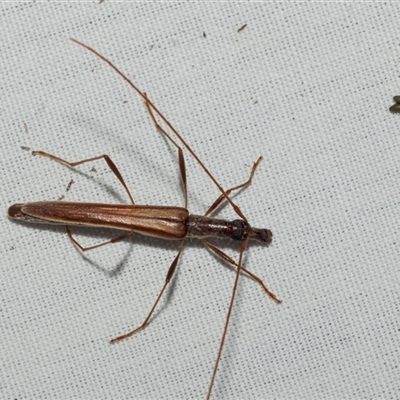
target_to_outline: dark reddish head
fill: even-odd
[[[261,229],[253,228],[246,222],[240,219],[232,221],[233,229],[231,236],[232,240],[243,241],[248,237],[251,239],[260,241],[264,243],[270,243],[272,240],[272,236],[273,236],[271,231],[267,229]]]
[[[253,239],[260,241],[264,243],[271,243],[272,241],[273,236],[272,232],[268,229],[265,229],[251,228],[251,233],[250,231],[249,236],[252,240]]]

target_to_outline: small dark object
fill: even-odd
[[[245,24],[237,30],[239,31],[237,32],[241,32],[244,28],[245,30],[245,28],[247,25],[247,23]]]
[[[394,96],[393,99],[393,101],[396,103],[390,107],[389,110],[390,112],[395,113],[400,113],[400,96]]]
[[[68,185],[66,189],[66,191],[69,191],[71,187],[74,182],[72,179],[71,180]]]

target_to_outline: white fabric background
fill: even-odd
[[[212,398],[274,398],[279,399],[400,398],[399,359],[400,272],[398,242],[399,227],[400,117],[389,113],[393,95],[400,95],[400,13],[398,5],[364,3],[231,4],[121,3],[105,1],[26,4],[2,1],[0,11],[1,218],[0,397],[54,399],[204,398],[208,388],[235,275],[197,242],[188,242],[173,283],[146,331],[111,347],[107,340],[140,324],[153,304],[176,252],[177,244],[139,236],[82,255],[68,240],[64,227],[28,225],[7,220],[6,211],[12,203],[58,199],[63,194],[68,201],[129,203],[125,193],[104,162],[81,166],[75,171],[44,158],[34,157],[20,146],[45,150],[72,161],[107,153],[116,162],[139,204],[183,205],[175,150],[156,132],[139,97],[108,65],[68,39],[72,36],[94,47],[124,71],[160,107],[226,189],[245,180],[256,157],[264,156],[252,186],[234,198],[253,225],[270,228],[275,236],[272,246],[250,245],[244,263],[284,300],[276,306],[250,278],[242,277],[226,343]],[[216,188],[186,152],[190,212],[203,213],[219,194]],[[114,236],[115,232],[75,229],[81,242],[88,246]],[[236,245],[217,242],[225,251],[237,257]],[[237,218],[228,206],[220,214],[227,218]],[[67,193],[66,187],[72,178],[75,182]]]

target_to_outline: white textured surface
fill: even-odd
[[[103,162],[72,170],[22,150],[20,146],[45,150],[72,161],[105,153],[111,156],[125,177],[137,203],[182,205],[175,151],[157,134],[139,97],[104,62],[68,40],[71,36],[91,45],[114,62],[142,88],[176,126],[225,188],[245,180],[253,160],[264,155],[252,187],[235,198],[253,225],[269,227],[275,234],[271,247],[250,246],[245,265],[261,277],[284,301],[277,307],[252,280],[241,279],[229,333],[214,390],[214,398],[313,398],[398,398],[400,394],[399,363],[400,272],[398,235],[399,231],[400,117],[389,113],[393,95],[399,95],[400,60],[399,5],[371,4],[173,4],[119,3],[106,0],[102,2],[22,4],[1,2],[0,9],[1,220],[0,397],[53,399],[204,398],[208,387],[235,274],[198,244],[188,243],[173,284],[146,331],[113,347],[107,340],[141,323],[160,289],[177,244],[139,237],[81,255],[68,241],[63,227],[31,226],[8,221],[5,210],[13,203],[60,198],[71,201],[127,202],[125,194]],[[187,168],[191,212],[202,213],[219,193],[187,154]],[[112,233],[81,231],[80,240],[87,245],[107,239]],[[234,213],[226,206],[221,215],[234,219]],[[220,245],[236,258],[234,245]],[[68,193],[64,190],[71,179],[75,182]],[[236,32],[246,22],[246,29]]]

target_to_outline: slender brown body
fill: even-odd
[[[143,235],[156,237],[171,240],[181,240],[187,237],[203,238],[210,237],[230,238],[237,241],[243,241],[248,237],[269,244],[272,240],[272,232],[267,229],[259,229],[253,228],[246,222],[239,219],[232,221],[196,215],[190,215],[187,209],[180,207],[137,205],[127,205],[92,203],[85,203],[54,201],[42,201],[13,205],[8,210],[8,217],[34,223],[42,223],[112,228],[139,233]]]

